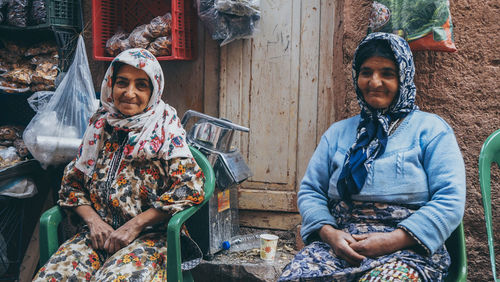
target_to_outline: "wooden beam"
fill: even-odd
[[[295,192],[285,191],[277,191],[267,190],[265,191],[259,190],[239,189],[239,208],[242,209],[254,210],[275,211],[297,212],[297,198]]]
[[[261,228],[270,229],[287,230],[291,230],[301,223],[301,216],[297,213],[274,212],[260,211],[239,210],[239,218],[240,226]]]

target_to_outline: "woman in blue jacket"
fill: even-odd
[[[384,33],[372,33],[361,42],[355,53],[353,65],[353,78],[361,113],[356,116],[334,123],[324,134],[309,164],[298,194],[298,204],[302,219],[301,235],[307,245],[283,271],[280,281],[316,280],[325,281],[384,281],[391,279],[406,281],[440,281],[446,277],[450,259],[444,243],[462,219],[465,200],[465,171],[463,159],[451,127],[437,115],[420,111],[414,103],[416,90],[413,80],[415,70],[411,51],[406,41],[395,35]]]

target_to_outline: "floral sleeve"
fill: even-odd
[[[172,214],[181,211],[190,206],[202,203],[204,196],[203,186],[204,182],[204,176],[202,171],[193,158],[173,158],[168,161],[168,179],[164,188],[159,190],[156,200],[153,204],[154,207]]]
[[[84,174],[79,170],[75,166],[74,160],[66,166],[61,184],[61,188],[59,192],[59,197],[58,204],[62,207],[74,207],[84,205],[91,205],[91,202],[89,201],[88,192],[84,187]]]

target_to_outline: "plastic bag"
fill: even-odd
[[[213,40],[220,40],[220,46],[223,46],[237,39],[250,38],[257,30],[257,23],[260,18],[260,0],[197,0],[198,10],[198,15],[211,35]]]
[[[247,16],[260,15],[260,0],[215,0],[215,7],[218,11],[238,16]]]
[[[96,98],[84,44],[82,36],[80,34],[78,41],[74,60],[49,102],[43,109],[38,111],[26,128],[23,135],[23,139],[27,147],[35,159],[37,159],[45,168],[49,165],[66,163],[75,157],[83,135],[87,127],[90,118],[97,108],[95,102]]]
[[[147,25],[145,24],[137,27],[131,32],[128,38],[130,46],[133,48],[147,48],[152,38],[152,36],[147,29]]]
[[[38,112],[43,111],[43,110],[50,100],[54,94],[56,92],[52,91],[38,91],[33,94],[27,99],[28,103],[32,109],[36,112]]]
[[[129,35],[129,34],[124,31],[121,27],[118,27],[117,31],[111,38],[110,37],[106,43],[106,49],[105,47],[106,52],[112,56],[116,56],[117,55],[121,52],[125,50],[130,48],[130,44],[128,39]]]
[[[46,9],[45,0],[33,0],[32,3],[30,11],[30,15],[31,23],[35,25],[46,23],[47,17],[47,13]]]
[[[149,51],[155,56],[167,56],[171,55],[172,47],[172,41],[170,36],[165,36],[155,39],[150,45],[147,49]]]
[[[148,33],[153,37],[151,38],[156,38],[163,37],[171,35],[172,17],[170,13],[166,13],[165,15],[156,17],[147,25],[147,29]]]
[[[449,6],[449,0],[408,0],[404,1],[398,0],[378,0],[373,2],[369,25],[369,32],[374,32],[378,31],[397,34],[406,39],[413,51],[424,50],[428,50],[450,52],[455,52],[456,48],[454,43],[453,28]]]
[[[0,0],[0,24],[4,22],[5,16],[5,7],[7,7],[8,1],[9,0]]]
[[[9,25],[20,27],[26,27],[27,25],[27,12],[28,0],[9,0],[8,6],[8,10],[7,21]]]
[[[0,182],[0,195],[5,196],[16,198],[28,198],[36,195],[38,191],[34,182],[32,179],[25,177],[11,179],[5,180]]]

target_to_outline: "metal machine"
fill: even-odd
[[[211,259],[216,252],[222,250],[222,242],[228,240],[232,237],[239,234],[238,197],[237,185],[253,175],[237,148],[232,147],[232,141],[235,131],[249,132],[248,128],[233,123],[228,120],[212,117],[189,109],[182,118],[182,124],[186,130],[188,143],[201,151],[208,159],[213,167],[216,179],[216,184],[214,195],[201,210],[188,220],[187,225],[194,240],[199,244],[206,259]],[[193,118],[198,120],[193,123],[188,122]]]

